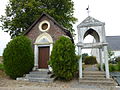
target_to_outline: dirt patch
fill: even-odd
[[[71,88],[83,88],[80,90],[90,90],[88,89],[93,90],[114,90],[112,89],[104,89],[107,88],[111,88],[109,87],[105,87],[101,86],[103,87],[96,86],[82,85],[78,82],[78,79],[75,79],[68,82],[54,81],[56,82],[48,83],[35,82],[23,81],[19,81],[11,79],[2,71],[0,71],[0,88],[4,88],[4,87],[8,88],[12,88],[13,89],[3,89],[6,90],[17,90],[15,89],[14,88],[22,88],[27,87],[25,88],[30,88],[30,89],[31,90],[39,90],[37,89],[32,89],[33,86],[33,88],[37,87],[40,88],[38,87],[43,88],[49,88],[46,90],[54,90],[50,88],[58,88],[60,89],[58,90],[63,90],[59,88],[66,88],[66,89]],[[29,89],[24,89],[25,90],[29,90]],[[20,89],[19,89],[18,90],[22,90]]]
[[[68,82],[64,82],[56,81],[52,83],[45,83],[35,82],[23,81],[19,81],[11,79],[6,75],[4,71],[0,70],[0,87],[25,87],[23,86],[31,87],[29,86],[37,87],[35,86],[42,87],[62,87],[66,88],[71,86],[68,84],[73,83],[72,81]],[[74,81],[76,81],[75,79]]]
[[[4,71],[2,70],[0,70],[0,78],[7,78],[7,77]]]

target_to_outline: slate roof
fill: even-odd
[[[106,40],[108,44],[108,48],[109,48],[114,51],[120,51],[120,36],[106,36]]]

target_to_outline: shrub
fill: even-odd
[[[86,65],[90,65],[97,64],[96,57],[92,56],[87,56],[84,61],[84,62]]]
[[[62,36],[61,38],[60,36],[60,39],[56,41],[53,47],[53,48],[50,59],[49,63],[51,66],[53,70],[53,72],[57,78],[64,80],[71,80],[74,76],[78,69],[78,59],[81,57],[76,56],[75,53],[75,47],[73,43],[72,43],[70,39]]]
[[[120,70],[120,60],[117,64],[118,68],[119,72]]]
[[[119,68],[117,64],[116,65],[114,64],[109,64],[109,71],[111,72],[120,70],[119,69]]]
[[[110,72],[115,71],[115,69],[113,64],[109,64],[109,70]]]
[[[7,45],[7,46],[4,51],[3,56],[3,61],[6,74],[10,76],[10,77],[14,79],[18,77],[20,77],[27,73],[33,68],[34,61],[33,50],[32,52],[31,42],[27,37],[23,36],[18,36],[20,37],[17,37],[10,41]]]
[[[109,70],[110,72],[117,71],[119,70],[119,66],[116,64],[109,64]],[[105,72],[105,64],[103,64],[103,69]],[[100,68],[100,64],[98,64],[98,69],[101,70]]]
[[[109,60],[109,64],[116,64],[118,63],[114,60]]]
[[[0,64],[0,70],[4,70],[4,65],[2,64]]]
[[[84,62],[85,58],[89,55],[87,53],[83,53],[82,56],[82,62]]]
[[[118,57],[116,58],[115,59],[116,62],[120,62],[120,57]]]

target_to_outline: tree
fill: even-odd
[[[10,76],[11,78],[16,79],[18,77],[20,77],[32,70],[34,62],[34,56],[32,48],[32,45],[30,40],[24,36],[18,36],[20,37],[16,37],[7,44],[7,46],[4,51],[3,56],[3,61],[6,74]]]
[[[53,18],[66,28],[72,32],[74,31],[72,27],[72,23],[73,25],[77,19],[74,17],[73,16],[74,9],[73,7],[74,5],[72,1],[70,0],[9,0],[9,4],[6,7],[6,15],[4,16],[2,15],[0,19],[0,20],[2,23],[2,29],[6,31],[6,32],[10,32],[11,37],[17,36],[22,34],[38,17],[43,13],[41,12],[45,12],[52,16]]]
[[[53,72],[57,78],[67,80],[71,80],[74,76],[76,72],[78,69],[78,61],[79,57],[76,56],[75,51],[75,47],[74,45],[69,38],[63,37],[60,38],[60,39],[56,41],[53,47],[53,48],[50,59],[49,63],[53,70]]]

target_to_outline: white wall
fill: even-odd
[[[120,51],[113,51],[114,53],[114,57],[116,57],[120,56]]]

